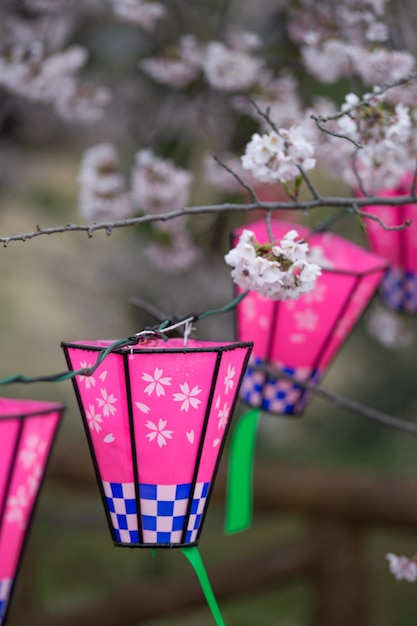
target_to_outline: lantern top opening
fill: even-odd
[[[183,338],[170,338],[166,341],[155,336],[155,339],[151,339],[144,343],[132,344],[132,346],[127,346],[114,350],[115,353],[122,353],[131,352],[135,353],[156,352],[178,352],[225,351],[240,347],[247,347],[252,345],[252,342],[220,341],[209,341],[197,339],[188,339],[186,343]],[[95,350],[99,351],[107,348],[115,342],[115,340],[94,340],[90,341],[84,340],[73,342],[62,342],[62,347],[77,347],[81,349]]]
[[[308,243],[312,261],[318,264],[325,272],[331,272],[355,274],[364,274],[380,269],[385,269],[388,265],[387,260],[332,232],[317,232],[295,223],[277,220],[271,220],[271,227],[276,244],[280,241],[288,231],[294,229],[298,231],[299,237]],[[239,237],[244,229],[252,231],[260,244],[269,240],[267,227],[264,219],[256,222],[246,224],[233,231],[234,237]]]
[[[0,419],[25,417],[33,415],[40,416],[43,414],[50,414],[51,412],[63,410],[63,405],[57,403],[41,401],[20,399],[4,398],[0,398]]]

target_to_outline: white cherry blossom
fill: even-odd
[[[155,81],[175,89],[181,89],[186,87],[200,74],[202,61],[202,49],[196,38],[191,35],[184,35],[179,40],[178,44],[172,48],[172,46],[158,57],[150,57],[140,61],[139,66],[143,71]]]
[[[125,21],[137,25],[147,32],[152,32],[154,29],[158,21],[165,15],[166,11],[164,5],[158,2],[153,2],[146,0],[111,0],[113,10],[116,16]]]
[[[231,274],[233,279],[242,289],[256,291],[262,296],[277,300],[297,299],[304,293],[308,292],[314,287],[317,277],[322,273],[319,266],[309,262],[306,258],[308,248],[306,244],[298,241],[298,234],[294,229],[286,234],[279,244],[260,244],[256,240],[253,232],[245,229],[240,236],[238,244],[225,257],[225,262],[233,268]]]
[[[386,557],[389,562],[389,568],[391,573],[395,576],[396,580],[405,580],[409,582],[415,582],[417,579],[417,564],[414,559],[410,559],[405,556],[398,556],[392,553],[387,553]]]
[[[222,43],[214,40],[207,45],[206,52],[203,63],[203,68],[207,81],[211,87],[220,91],[231,92],[246,91],[255,83],[262,67],[263,61],[243,51],[230,49]]]
[[[300,166],[306,171],[313,169],[316,163],[314,156],[314,145],[304,137],[302,128],[294,126],[289,129],[280,128],[278,132],[271,131],[262,135],[255,133],[252,137],[251,141],[247,144],[245,153],[242,157],[242,167],[250,171],[255,178],[263,182],[273,183],[278,182],[285,183],[295,180],[300,174]]]

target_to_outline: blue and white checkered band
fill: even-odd
[[[1,626],[5,614],[9,596],[13,580],[14,579],[0,579],[0,624]]]
[[[254,369],[251,365],[262,366],[266,364],[265,360],[255,357],[250,363],[247,369],[241,386],[240,395],[241,400],[254,407],[269,412],[279,414],[297,414],[302,412],[311,395],[298,385],[285,378],[272,378],[265,373]],[[293,368],[276,364],[277,368],[289,375],[300,380],[312,383],[318,383],[320,376],[320,371],[312,368],[304,367]]]
[[[380,290],[381,299],[387,306],[397,311],[410,313],[414,314],[417,313],[417,273],[403,270],[398,268],[390,268],[387,271],[381,283]]]
[[[108,508],[115,533],[117,543],[142,545],[173,544],[181,544],[191,493],[192,484],[167,485],[145,484],[139,483],[141,519],[143,542],[140,542],[134,483],[116,483],[103,481],[103,485]],[[195,484],[184,544],[196,542],[210,486],[209,482],[201,482]]]

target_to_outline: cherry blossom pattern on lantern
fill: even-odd
[[[174,431],[166,429],[167,424],[167,420],[159,419],[157,426],[154,422],[147,420],[146,427],[152,431],[145,435],[149,440],[150,443],[156,438],[159,447],[167,446],[167,439],[172,439]]]
[[[415,582],[417,579],[417,565],[416,561],[405,556],[398,556],[392,553],[387,553],[386,557],[389,562],[389,569],[396,579],[397,580],[405,580],[409,582]]]
[[[253,232],[245,229],[240,236],[238,244],[225,257],[226,263],[233,267],[231,275],[235,283],[242,289],[256,291],[262,296],[275,300],[297,299],[303,294],[312,290],[321,271],[318,265],[307,260],[308,244],[299,240],[297,230],[292,230],[287,233],[278,244],[267,243],[263,244],[258,243]]]
[[[47,441],[38,434],[33,432],[27,434],[21,450],[19,454],[18,461],[21,465],[24,471],[24,482],[19,485],[14,494],[10,495],[7,501],[5,519],[9,522],[16,523],[23,529],[27,521],[26,508],[31,505],[33,495],[37,492],[42,474],[42,462],[44,458],[47,447]]]
[[[94,377],[95,376],[89,376],[79,375],[79,381],[84,383],[87,390],[96,385],[96,381]],[[90,368],[94,364],[90,363],[87,363],[87,361],[81,361],[80,364],[80,369],[86,369]]]
[[[223,406],[223,408],[218,411],[218,415],[219,419],[218,426],[219,429],[223,429],[226,427],[229,417],[230,412],[230,408],[227,402],[225,402]]]
[[[89,404],[89,408],[86,412],[86,416],[88,424],[90,429],[96,431],[98,434],[101,430],[103,421],[101,415],[95,412],[94,404]]]
[[[39,456],[43,455],[46,449],[46,441],[37,434],[34,433],[27,436],[24,446],[19,455],[19,459],[22,463],[23,467],[27,470],[31,468],[38,460]]]
[[[191,389],[186,381],[180,385],[181,393],[176,393],[173,395],[174,401],[178,402],[182,402],[180,410],[188,412],[190,406],[196,410],[201,402],[196,396],[200,394],[202,390],[196,385]]]
[[[6,521],[10,523],[17,523],[21,528],[25,528],[25,520],[26,516],[25,511],[29,504],[29,499],[26,487],[25,485],[20,485],[16,491],[15,494],[10,496],[7,501],[5,517]]]
[[[149,383],[145,388],[143,392],[151,396],[155,390],[157,398],[165,394],[164,386],[171,386],[171,377],[163,377],[163,369],[155,368],[153,375],[145,372],[141,379]]]
[[[114,416],[117,410],[114,405],[117,401],[117,399],[113,393],[109,393],[105,388],[100,389],[101,398],[96,398],[97,403],[100,409],[101,407],[103,412],[104,417]]]
[[[225,393],[227,395],[230,389],[232,391],[235,385],[234,376],[235,378],[236,372],[236,371],[233,365],[229,364],[227,368],[227,372],[225,378],[224,376]]]

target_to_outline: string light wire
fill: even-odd
[[[135,334],[127,338],[114,341],[108,346],[99,351],[96,361],[92,366],[83,368],[73,371],[68,370],[63,372],[40,376],[33,376],[33,377],[16,374],[0,379],[0,386],[10,384],[19,383],[23,383],[27,384],[39,382],[62,382],[73,378],[78,375],[87,376],[92,376],[97,369],[103,362],[110,353],[123,348],[132,348],[136,345],[147,342],[152,339],[161,339],[164,341],[168,341],[167,333],[171,332],[185,325],[184,341],[185,346],[191,330],[192,323],[209,316],[225,314],[235,309],[247,294],[247,291],[236,296],[233,301],[218,309],[214,309],[195,314],[189,314],[180,317],[173,316],[156,326],[146,328]]]

